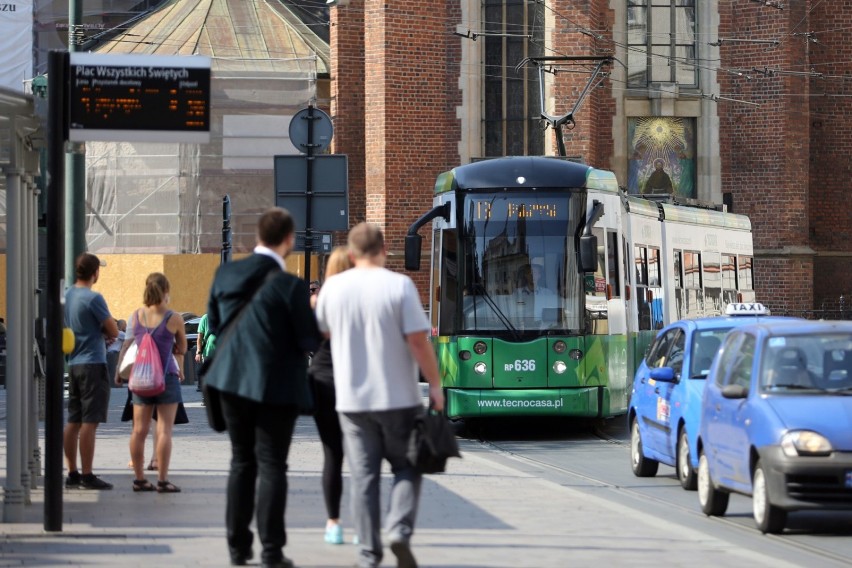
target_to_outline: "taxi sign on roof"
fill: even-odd
[[[726,311],[726,315],[733,316],[744,316],[765,315],[769,315],[771,312],[760,303],[752,302],[750,303],[731,303],[727,305]]]

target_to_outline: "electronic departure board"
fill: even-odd
[[[209,143],[211,62],[209,57],[192,56],[118,55],[74,52],[70,54],[69,89],[69,140],[74,141],[129,141]]]

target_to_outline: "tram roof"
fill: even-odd
[[[544,188],[591,188],[618,192],[617,181],[613,173],[556,157],[515,156],[478,161],[454,168],[439,175],[435,187],[435,194],[460,189],[491,189],[513,187]]]

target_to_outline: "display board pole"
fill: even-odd
[[[62,531],[63,511],[62,493],[63,489],[63,432],[64,356],[62,346],[62,338],[64,323],[63,295],[64,247],[65,228],[64,223],[64,158],[68,124],[66,112],[67,76],[69,57],[67,52],[53,51],[49,53],[48,116],[47,235],[47,249],[50,253],[47,258],[46,283],[46,315],[45,449],[44,516],[44,531]]]

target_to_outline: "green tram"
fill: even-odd
[[[707,207],[675,205],[670,197],[655,200],[626,194],[619,189],[614,173],[561,159],[542,157],[508,157],[470,163],[439,175],[435,186],[434,207],[411,225],[406,238],[406,269],[419,269],[422,241],[417,231],[432,220],[430,317],[446,399],[446,414],[451,418],[502,416],[553,416],[610,417],[626,412],[634,371],[657,330],[674,320],[724,313],[729,302],[754,301],[751,228],[748,218]]]

